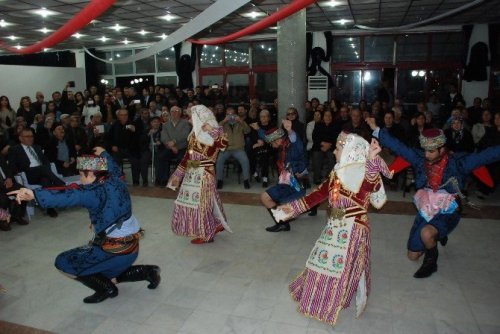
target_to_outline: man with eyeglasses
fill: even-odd
[[[38,145],[33,145],[34,139],[33,131],[29,128],[26,128],[21,131],[19,138],[20,144],[12,146],[9,150],[8,155],[8,160],[14,174],[22,172],[26,174],[27,179],[30,184],[39,184],[43,187],[63,186],[66,184],[61,180],[51,171],[49,159],[47,159]],[[57,217],[57,211],[52,208],[47,209],[47,214],[51,217]]]

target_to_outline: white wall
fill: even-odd
[[[85,70],[81,68],[55,67],[25,66],[11,65],[0,65],[0,95],[7,95],[14,110],[17,110],[21,97],[26,96],[30,96],[33,102],[35,99],[35,93],[39,91],[43,92],[46,101],[51,100],[51,94],[55,91],[62,91],[68,81],[75,81],[75,88],[71,89],[74,91],[83,91],[86,87]]]
[[[489,65],[487,68],[488,80],[484,81],[474,81],[468,82],[464,80],[462,83],[462,94],[465,100],[467,106],[472,106],[474,97],[479,97],[483,99],[488,97],[490,70]],[[483,42],[487,44],[489,49],[488,32],[488,24],[477,24],[474,25],[469,44],[469,48],[468,55],[467,64],[469,63],[470,53],[470,49],[478,42]]]

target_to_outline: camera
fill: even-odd
[[[132,103],[136,104],[140,104],[142,102],[138,99],[136,99],[132,101],[134,102]]]
[[[96,125],[95,127],[98,133],[100,134],[104,133],[105,129],[104,130],[104,125]]]

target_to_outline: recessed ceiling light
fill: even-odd
[[[121,30],[125,29],[127,27],[123,26],[122,26],[117,23],[118,24],[113,25],[115,26],[109,27],[109,29],[112,29],[118,32]]]
[[[19,39],[19,37],[13,35],[6,37],[13,41]]]
[[[338,24],[342,25],[346,25],[344,24],[349,23],[353,21],[349,19],[339,19],[341,20],[336,20],[332,22]]]
[[[0,21],[0,27],[3,28],[14,24],[7,22],[3,19],[1,20]]]
[[[167,15],[161,16],[159,18],[164,20],[166,21],[170,21],[175,19],[179,17],[170,13],[165,14]]]
[[[143,36],[151,32],[143,30],[142,30],[138,32],[137,33]]]
[[[266,14],[262,12],[253,11],[248,13],[243,14],[241,15],[254,19],[258,17],[263,16]]]
[[[123,44],[127,45],[131,42],[129,41],[126,39],[122,41]]]
[[[45,48],[44,47],[43,52],[46,52],[50,50],[52,48]]]
[[[159,38],[164,39],[168,37],[168,34],[167,36],[164,32],[161,36],[156,36]]]
[[[272,26],[274,27],[269,27],[269,29],[276,30],[278,29],[277,26]]]
[[[49,29],[48,29],[45,27],[41,29],[36,30],[39,31],[45,34],[53,30]]]
[[[84,36],[85,36],[85,35],[78,33],[76,33],[72,35],[74,37],[78,39]]]
[[[42,9],[35,10],[31,10],[30,12],[41,16],[45,18],[46,17],[59,14],[60,13],[54,12],[56,11],[49,10],[44,7],[40,8]]]
[[[334,0],[330,0],[327,4],[331,7],[335,7],[341,4],[339,1]]]
[[[20,48],[21,50],[22,46],[18,44],[14,47],[19,50]]]
[[[103,42],[105,42],[110,39],[104,36],[102,36],[102,37],[97,40],[99,40]]]

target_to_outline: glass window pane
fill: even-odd
[[[361,71],[357,70],[358,71],[338,71],[334,72],[334,82],[335,80],[334,95],[335,99],[342,103],[344,102],[351,103],[358,103],[361,99]]]
[[[464,44],[462,33],[447,33],[443,34],[436,34],[432,35],[432,60],[447,61],[460,61],[462,56],[463,42]]]
[[[228,103],[245,103],[250,100],[248,94],[249,88],[249,74],[228,74],[226,78],[228,91]]]
[[[271,41],[267,42],[257,42],[253,43],[252,56],[252,65],[258,65],[277,64],[277,46],[276,41]]]
[[[216,84],[220,86],[218,87],[222,87],[223,83],[223,75],[204,75],[206,76],[202,76],[202,85],[205,86],[211,86]]]
[[[223,64],[222,60],[223,56],[223,48],[218,46],[206,45],[204,45],[201,52],[200,62],[200,66],[205,68],[208,67],[221,67]]]
[[[131,61],[130,63],[120,64],[114,64],[115,72],[116,75],[131,74],[133,74],[133,64]],[[115,51],[113,52],[114,58],[118,59],[127,57],[132,55],[132,50],[123,50],[119,51]]]
[[[113,75],[113,65],[109,63],[105,63],[100,61],[97,62],[97,73],[100,75]],[[113,60],[113,57],[112,52],[105,52],[96,50],[94,53],[97,57],[105,59],[111,61]]]
[[[416,103],[424,101],[425,89],[425,81],[426,71],[419,69],[415,69],[411,70],[398,70],[398,96],[406,103]]]
[[[158,72],[174,72],[176,71],[175,60],[175,52],[173,47],[162,51],[157,54],[157,64]]]
[[[255,81],[255,94],[258,99],[263,102],[269,103],[273,103],[277,96],[277,75],[276,71],[271,73],[255,73],[254,77]]]
[[[171,86],[173,87],[177,86],[177,76],[157,76],[156,81],[157,84]]]
[[[458,88],[459,79],[459,75],[460,71],[456,69],[445,69],[443,70],[432,70],[428,72],[428,82],[427,89],[430,94],[435,93],[439,97],[440,101],[445,101],[446,96],[449,91],[449,85],[453,84]]]
[[[423,61],[427,60],[428,54],[428,35],[405,35],[403,36],[399,36],[397,40],[397,61]]]
[[[228,44],[224,46],[225,52],[225,62],[226,66],[248,66],[249,62],[249,43],[235,43],[233,44]]]
[[[156,72],[155,65],[155,61],[154,56],[150,56],[140,60],[136,61],[136,72],[137,74],[142,73],[154,73]],[[136,49],[135,52],[138,53],[145,49]]]
[[[359,56],[360,48],[360,37],[335,37],[333,41],[333,62],[337,63],[348,62],[359,62],[360,60]]]
[[[366,36],[364,39],[364,60],[368,62],[392,62],[393,58],[393,54],[394,38],[391,36]]]
[[[378,90],[381,85],[381,71],[377,70],[364,70],[363,73],[363,83],[364,97],[369,104],[378,99]]]

